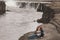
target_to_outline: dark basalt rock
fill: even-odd
[[[0,14],[4,14],[6,11],[6,5],[4,1],[0,1]]]
[[[20,7],[18,8],[25,8],[27,4],[28,3],[22,2]]]
[[[36,9],[38,4],[39,3],[30,3],[30,7],[32,7]]]
[[[55,14],[53,9],[51,9],[51,8],[44,5],[45,4],[40,4],[37,10],[39,12],[43,11],[41,12],[43,12],[42,18],[39,20],[41,21],[37,20],[38,24],[39,22],[42,23],[40,22],[45,23],[49,23],[51,19],[55,18],[54,17],[54,13]]]

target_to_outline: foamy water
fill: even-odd
[[[24,10],[26,9],[19,9],[15,8],[13,9],[12,7],[12,11],[8,12],[7,11],[5,15],[0,17],[0,40],[18,40],[18,38],[22,36],[24,34],[31,31],[34,31],[38,25],[41,25],[36,22],[33,22],[33,20],[36,20],[42,17],[42,12],[40,12],[32,11],[35,9]],[[10,9],[11,9],[11,8],[10,7]],[[19,11],[16,11],[17,10]]]

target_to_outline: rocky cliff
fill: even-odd
[[[58,31],[60,32],[60,28],[59,30],[60,26],[60,22],[59,24],[60,20],[60,17],[59,19],[60,15],[60,5],[59,4],[60,2],[55,2],[53,3],[49,6],[47,6],[42,4],[42,10],[43,12],[42,19],[37,20],[38,23],[45,23],[45,24],[49,23],[55,26]],[[39,6],[38,9],[41,9]],[[54,5],[54,3],[55,3],[55,4]],[[41,5],[40,4],[40,6],[41,6]]]

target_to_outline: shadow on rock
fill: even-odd
[[[25,34],[18,39],[19,40],[32,40],[30,39],[34,40],[38,38],[34,35],[34,32],[29,32]]]
[[[36,40],[43,39],[39,37],[33,32],[29,32],[25,34],[18,39],[19,40]]]

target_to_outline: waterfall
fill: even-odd
[[[8,6],[17,7],[15,0],[6,0],[6,5]]]

